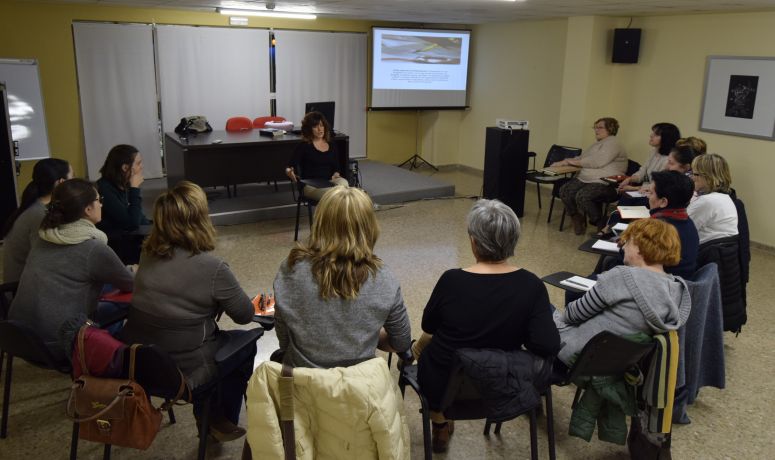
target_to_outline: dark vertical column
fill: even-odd
[[[524,201],[526,172],[528,167],[528,158],[529,130],[510,130],[493,127],[488,127],[486,132],[483,192],[485,198],[492,199],[498,199],[511,207],[518,216],[522,217],[524,213]]]

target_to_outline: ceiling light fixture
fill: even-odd
[[[313,20],[317,18],[317,16],[313,14],[270,10],[265,11],[261,10],[237,9],[216,8],[217,12],[224,15],[239,16],[250,16],[269,17],[293,19],[300,19]]]

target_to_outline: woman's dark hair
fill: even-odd
[[[654,192],[658,198],[666,198],[668,202],[668,208],[676,209],[685,208],[688,206],[694,191],[694,184],[688,176],[677,171],[656,171],[651,174],[651,180],[654,185]]]
[[[61,225],[77,221],[84,216],[86,207],[99,198],[99,196],[94,184],[84,179],[74,178],[61,183],[53,191],[46,215],[41,224],[41,229],[46,229],[55,228]]]
[[[322,122],[325,131],[324,138],[329,143],[331,139],[331,130],[330,125],[323,114],[317,111],[313,111],[306,114],[302,121],[302,125],[301,129],[303,138],[308,142],[312,142],[314,139],[312,129]]]
[[[125,144],[120,144],[112,147],[106,158],[105,162],[100,170],[101,176],[120,188],[126,188],[129,180],[129,172],[124,170],[122,166],[127,165],[131,167],[139,150],[133,146]]]
[[[57,182],[62,179],[66,179],[70,169],[69,163],[61,159],[47,158],[39,161],[35,164],[32,174],[32,180],[25,188],[22,194],[20,206],[7,220],[2,232],[4,238],[9,233],[18,217],[40,198],[51,194]]]
[[[676,161],[682,165],[691,165],[691,164],[695,157],[699,156],[701,153],[696,151],[693,147],[687,144],[680,144],[675,146],[672,150],[672,154]]]
[[[652,126],[652,131],[661,137],[660,144],[658,149],[659,153],[664,156],[667,156],[674,147],[676,143],[681,137],[678,127],[673,124],[661,122],[663,123],[657,123]]]

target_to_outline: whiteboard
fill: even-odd
[[[7,91],[8,109],[13,140],[18,142],[18,160],[33,160],[50,157],[50,153],[39,76],[37,60],[30,60],[0,59],[0,81],[5,83]]]

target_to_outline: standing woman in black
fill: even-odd
[[[303,191],[305,196],[319,202],[330,186],[349,186],[348,181],[341,174],[340,170],[339,154],[331,140],[331,131],[329,123],[320,112],[311,112],[306,114],[302,122],[302,136],[304,140],[296,149],[292,162],[286,169],[286,175],[295,183],[299,181],[314,181],[316,184],[305,183]]]
[[[109,152],[104,164],[100,170],[101,177],[96,183],[99,192],[103,199],[103,219],[97,227],[109,236],[109,244],[125,264],[136,264],[139,260],[140,250],[144,235],[137,233],[140,226],[152,223],[143,214],[140,186],[144,182],[142,157],[136,148],[130,145],[122,144],[113,147]]]
[[[33,242],[38,238],[38,232],[41,223],[46,213],[46,208],[50,201],[52,192],[55,186],[64,181],[73,177],[73,171],[68,162],[60,159],[49,158],[38,161],[33,168],[32,180],[23,191],[19,208],[8,218],[2,231],[4,242],[3,269],[3,284],[19,281]]]

